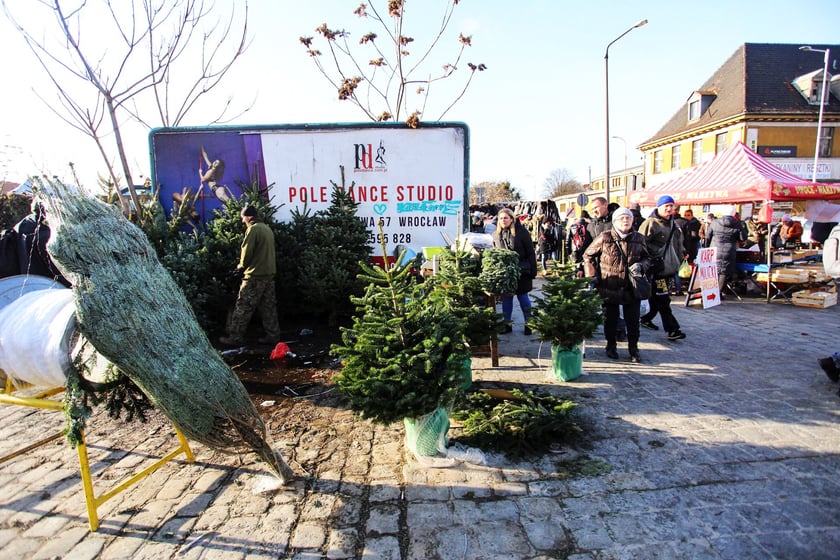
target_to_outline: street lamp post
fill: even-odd
[[[821,82],[820,105],[818,120],[817,135],[816,139],[814,161],[812,173],[812,182],[817,182],[817,170],[820,147],[821,139],[821,133],[824,110],[826,85],[828,80],[827,76],[827,72],[830,54],[830,49],[816,49],[809,46],[801,46],[800,50],[808,52],[819,52],[824,53],[824,69]]]
[[[642,26],[648,23],[648,19],[643,19],[628,29],[607,45],[604,58],[605,62],[605,114],[606,140],[605,191],[605,197],[609,204],[610,198],[610,155],[609,142],[610,138],[609,125],[609,68],[608,64],[609,48],[615,43],[634,29]]]

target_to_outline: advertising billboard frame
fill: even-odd
[[[317,211],[328,207],[333,184],[341,185],[341,168],[345,171],[346,187],[352,187],[354,199],[360,204],[358,213],[372,232],[371,245],[379,244],[375,232],[380,218],[388,221],[387,241],[418,249],[424,245],[441,246],[448,235],[452,238],[469,229],[469,127],[463,122],[440,122],[422,123],[415,129],[401,123],[322,123],[165,127],[153,129],[148,133],[152,183],[164,209],[169,214],[177,198],[187,188],[196,194],[196,209],[203,223],[211,219],[215,210],[220,209],[226,196],[239,197],[243,191],[242,186],[258,185],[278,209],[277,220],[286,222],[293,211]]]

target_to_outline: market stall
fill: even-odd
[[[774,165],[739,141],[710,160],[695,167],[675,179],[629,194],[629,201],[638,203],[642,206],[654,206],[658,196],[665,194],[671,195],[681,205],[699,205],[741,203],[760,203],[765,210],[762,214],[762,221],[768,223],[772,221],[772,207],[774,202],[840,200],[840,183],[814,183],[796,176]],[[750,272],[767,274],[767,301],[771,301],[771,289],[775,283],[771,281],[774,268],[786,266],[786,262],[774,262],[768,234],[767,263],[757,263]]]

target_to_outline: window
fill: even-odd
[[[822,97],[822,90],[824,77],[822,70],[816,70],[814,71],[797,77],[791,82],[794,87],[807,101],[811,105],[819,105]],[[824,103],[828,103],[830,95],[832,75],[828,74],[829,86],[826,91],[825,98],[823,99]]]
[[[657,150],[654,154],[654,164],[653,173],[661,173],[662,171],[663,155],[662,150]]]
[[[716,135],[715,144],[715,154],[718,154],[726,149],[727,141],[727,133],[721,133]]]
[[[700,107],[701,109],[701,102],[699,98],[695,100],[690,102],[688,110],[688,117],[689,121],[698,120],[701,114]]]
[[[697,139],[692,142],[692,158],[691,162],[692,166],[696,166],[702,162],[702,140]]]
[[[681,145],[677,145],[672,148],[671,169],[674,170],[678,169],[682,166],[680,165],[681,153]]]
[[[830,87],[826,90],[824,99],[822,90],[824,82],[821,76],[818,80],[815,78],[812,82],[811,92],[809,98],[809,104],[814,105],[819,105],[822,99],[824,105],[829,101],[830,93]]]
[[[833,135],[834,128],[828,127],[824,127],[821,131],[821,135],[819,149],[819,157],[830,157],[832,151],[832,147]]]

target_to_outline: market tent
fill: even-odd
[[[774,165],[739,141],[717,155],[712,160],[702,163],[676,178],[630,194],[629,201],[645,206],[653,206],[659,196],[666,194],[670,195],[681,205],[695,204],[764,201],[823,200],[840,199],[840,183],[813,183],[796,176]]]

